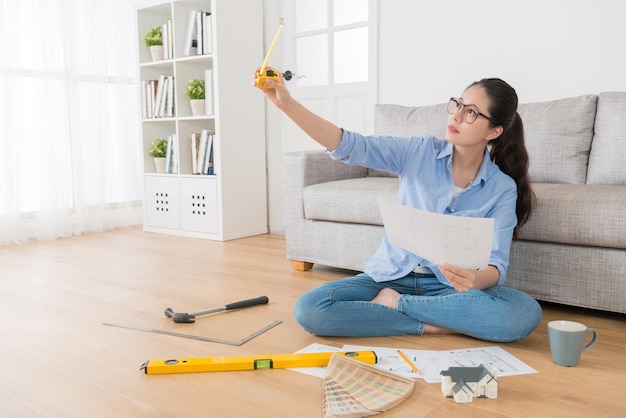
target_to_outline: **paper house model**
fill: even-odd
[[[482,365],[475,367],[452,367],[447,370],[441,372],[442,377],[441,386],[444,396],[454,398],[457,403],[472,402],[474,397],[496,399],[497,395],[498,381],[497,383],[496,369],[492,374]]]

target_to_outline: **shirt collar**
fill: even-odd
[[[469,185],[475,184],[481,181],[486,181],[492,169],[495,164],[491,159],[489,149],[485,149],[485,152],[483,157],[483,161],[475,179]],[[438,159],[449,158],[448,166],[451,171],[451,159],[453,151],[453,143],[447,142],[445,146],[440,150],[436,158]]]
[[[492,168],[495,164],[491,159],[490,154],[488,149],[486,149],[483,157],[483,161],[475,179],[473,182],[486,181]]]
[[[445,144],[440,150],[436,158],[440,159],[453,156],[452,155],[453,149],[453,144],[450,144],[452,143],[446,141]]]

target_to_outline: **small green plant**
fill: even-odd
[[[161,26],[154,26],[149,29],[144,38],[144,43],[146,47],[158,45],[162,45],[162,30]]]
[[[165,158],[167,153],[167,140],[162,138],[157,138],[156,140],[152,142],[151,147],[152,148],[148,151],[149,155],[155,158]]]
[[[194,79],[188,83],[186,90],[186,94],[191,100],[198,99],[205,99],[205,85],[204,80]]]

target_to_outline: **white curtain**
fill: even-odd
[[[142,163],[139,135],[139,116],[137,76],[136,0],[0,0],[0,245],[38,239],[48,239],[139,224],[142,218]]]

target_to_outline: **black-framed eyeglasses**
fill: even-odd
[[[464,104],[461,99],[452,97],[449,101],[447,106],[447,110],[449,114],[454,114],[456,111],[461,110],[463,119],[466,123],[470,124],[474,123],[479,115],[489,120],[492,124],[497,125],[490,117],[480,112],[480,110],[475,105],[471,104]]]

